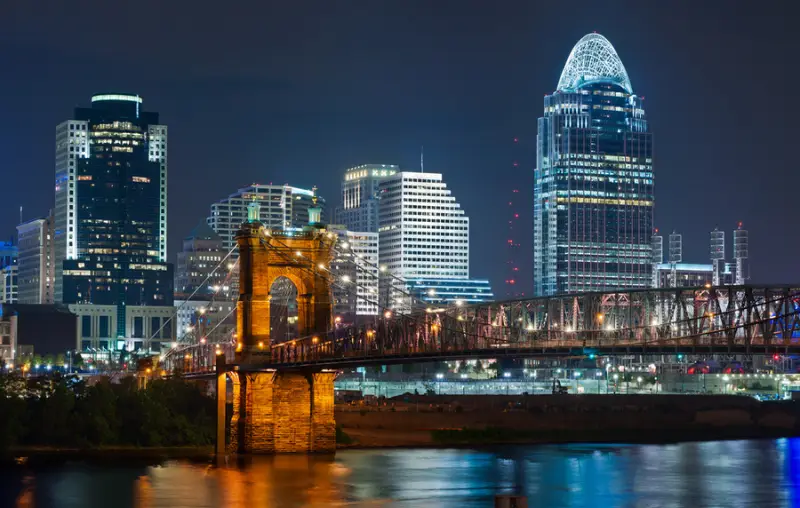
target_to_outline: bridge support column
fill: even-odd
[[[311,440],[312,452],[334,452],[336,448],[336,428],[334,416],[334,386],[335,372],[316,372],[311,375]]]
[[[227,447],[225,443],[225,402],[218,397],[218,425],[222,425],[223,432],[217,431],[217,453],[271,454],[276,453],[330,453],[335,451],[334,389],[333,384],[335,373],[296,370],[242,373],[228,373],[234,382],[233,412],[230,422]],[[218,394],[224,394],[226,387],[224,372],[216,378]]]
[[[227,397],[227,375],[225,371],[225,360],[224,356],[218,356],[216,360],[216,389],[215,393],[216,405],[216,422],[215,453],[218,459],[226,455],[226,429],[227,417],[226,413]]]
[[[234,454],[238,453],[240,440],[241,428],[240,418],[241,410],[241,383],[239,374],[235,372],[228,373],[232,383],[232,409],[227,442],[225,451],[229,454]]]

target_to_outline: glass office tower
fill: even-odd
[[[534,180],[534,286],[536,296],[582,292],[649,287],[652,278],[650,241],[653,229],[654,183],[652,152],[652,135],[649,131],[641,98],[634,94],[627,72],[611,43],[599,33],[583,36],[571,51],[555,92],[544,99],[544,115],[538,121],[537,158]]]
[[[158,113],[141,111],[141,97],[135,95],[103,94],[94,96],[90,108],[76,108],[74,118],[57,126],[55,236],[57,300],[70,304],[116,305],[118,309],[116,330],[119,336],[130,336],[126,326],[126,306],[171,306],[173,302],[173,265],[166,263],[166,126],[159,124]]]

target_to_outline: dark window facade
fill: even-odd
[[[63,266],[63,303],[88,303],[117,306],[117,335],[126,336],[125,307],[145,305],[166,306],[173,304],[173,270],[171,264],[161,262],[159,256],[160,185],[162,168],[159,161],[150,159],[149,153],[155,150],[148,137],[148,126],[158,124],[158,114],[139,111],[139,103],[123,100],[93,101],[92,108],[77,108],[75,119],[88,121],[90,154],[77,160],[75,206],[77,230],[77,259],[65,260]]]

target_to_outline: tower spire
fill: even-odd
[[[421,146],[420,163],[420,167],[421,173],[424,173],[424,145]]]

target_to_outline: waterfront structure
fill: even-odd
[[[395,165],[377,164],[364,164],[346,170],[342,184],[342,203],[336,208],[334,223],[343,225],[350,231],[369,232],[378,233],[378,213],[379,205],[378,196],[379,186],[381,182],[394,175],[399,171],[399,167]]]
[[[48,216],[30,220],[17,226],[19,259],[18,260],[18,301],[22,304],[54,304],[55,263],[54,258],[54,220],[52,210]]]
[[[654,266],[656,277],[656,283],[655,287],[659,288],[680,287],[701,287],[711,283],[713,278],[713,268],[711,264],[669,263],[661,263]]]
[[[349,323],[355,321],[361,316],[375,316],[379,314],[379,236],[377,232],[355,232],[347,230],[343,225],[330,225],[327,229],[338,236],[336,256],[331,261],[330,271],[345,285],[333,287],[334,307],[334,314]]]
[[[407,281],[407,290],[417,300],[433,305],[466,305],[490,302],[495,299],[489,281],[484,279],[412,279]]]
[[[301,227],[309,223],[309,209],[315,206],[314,198],[323,209],[322,221],[324,218],[324,199],[316,195],[315,189],[310,190],[287,185],[259,184],[252,184],[211,205],[210,215],[207,219],[207,224],[221,237],[223,250],[227,253],[236,245],[235,235],[242,223],[246,220],[248,204],[256,200],[260,205],[260,222],[270,229],[279,229]],[[239,253],[235,251],[230,255],[234,260],[238,258]]]
[[[173,321],[175,308],[171,306],[124,306],[110,305],[74,303],[67,306],[71,312],[77,316],[77,331],[73,338],[75,349],[90,353],[95,360],[110,362],[116,361],[120,352],[124,351],[142,355],[155,354],[168,349],[171,343],[175,341],[176,333]]]
[[[234,267],[234,261],[222,262],[226,254],[223,250],[222,239],[204,220],[195,227],[183,241],[182,251],[178,253],[175,274],[175,289],[176,293],[190,294],[199,289],[206,294],[211,294],[216,292],[226,285],[229,273]]]
[[[721,275],[723,271],[725,255],[725,236],[724,231],[721,231],[716,228],[710,233],[710,260],[711,258],[713,272],[712,277],[712,284],[716,286],[720,285],[721,279]]]
[[[697,287],[707,285],[713,286],[740,285],[744,284],[744,265],[748,255],[748,244],[747,231],[743,229],[740,222],[737,230],[734,230],[734,254],[735,262],[729,263],[725,262],[725,233],[717,228],[710,232],[709,253],[710,264],[684,263],[683,258],[683,236],[675,231],[669,235],[668,246],[668,260],[664,263],[663,237],[657,234],[652,237],[653,288],[682,287]],[[738,247],[736,243],[737,237],[739,242]]]
[[[56,200],[54,213],[55,301],[69,304],[111,306],[115,308],[116,322],[109,327],[113,336],[122,340],[137,338],[131,327],[130,315],[133,308],[171,308],[173,297],[173,268],[166,260],[167,221],[167,126],[160,124],[158,113],[142,111],[142,98],[136,95],[102,94],[92,97],[91,108],[75,108],[74,117],[56,127]]]
[[[656,229],[654,234],[651,238],[651,260],[652,274],[651,287],[659,287],[659,274],[657,268],[662,262],[663,264],[664,257],[663,236],[658,234],[658,229]]]
[[[404,280],[423,278],[450,279],[467,279],[469,275],[469,219],[438,173],[398,172],[380,183],[379,229],[380,263],[386,267],[389,273]]]
[[[572,50],[560,77],[556,91],[544,98],[544,115],[538,121],[537,160],[534,177],[534,283],[536,296],[618,289],[646,288],[652,284],[651,253],[651,234],[653,230],[654,184],[652,141],[641,98],[635,94],[624,66],[610,42],[601,35],[594,33],[582,37]]]

